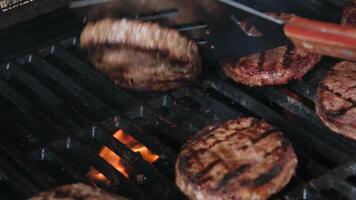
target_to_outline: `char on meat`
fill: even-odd
[[[181,190],[191,199],[199,200],[230,199],[248,200],[255,199],[263,200],[278,192],[288,183],[295,172],[297,162],[297,158],[289,141],[285,138],[281,132],[271,125],[264,121],[253,118],[240,118],[229,121],[213,126],[208,126],[200,131],[184,145],[176,163],[176,183]]]
[[[192,41],[184,37],[178,32],[172,29],[162,27],[155,23],[121,19],[104,19],[96,22],[92,22],[87,25],[82,32],[80,40],[81,47],[95,67],[118,85],[125,88],[143,90],[150,90],[163,91],[177,88],[187,84],[196,79],[201,70],[200,58],[197,45]]]
[[[229,58],[221,61],[220,64],[223,70],[227,76],[237,82],[250,86],[280,85],[285,84],[292,80],[296,80],[300,79],[320,61],[321,56],[313,53],[311,53],[299,48],[288,49],[287,46],[282,46],[277,48],[271,49],[261,53],[258,53],[239,58]],[[287,21],[294,16],[293,14],[279,13],[267,13],[267,14],[283,20]]]
[[[220,63],[225,74],[236,82],[251,86],[278,85],[285,84],[290,81],[300,79],[320,61],[321,56],[306,51],[302,49],[296,48],[289,50],[285,45],[277,48],[268,50],[262,53],[258,53],[240,58],[233,58],[222,60]]]
[[[349,61],[344,61],[335,65],[322,81],[320,83],[317,92],[316,105],[316,109],[317,113],[326,126],[337,133],[338,133],[352,139],[356,140],[356,63],[348,62]]]
[[[327,74],[319,84],[315,105],[317,114],[325,125],[335,132],[340,134],[348,138],[356,140],[356,63],[352,62],[344,61],[335,65]],[[342,25],[356,27],[356,0],[353,0],[346,4],[341,22]]]

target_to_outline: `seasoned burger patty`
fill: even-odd
[[[317,91],[317,97],[315,102],[316,112],[325,125],[335,132],[352,139],[356,140],[356,67],[356,63],[344,61],[335,65],[319,84]],[[356,0],[352,0],[345,6],[341,24],[347,26],[352,26],[356,27]]]
[[[347,3],[344,9],[344,12],[342,17],[341,24],[344,25],[355,27],[356,27],[356,0],[352,0],[348,3]]]
[[[95,67],[110,78],[121,87],[142,90],[168,90],[182,86],[197,78],[201,70],[200,60],[197,45],[192,41],[182,36],[178,31],[167,28],[164,28],[155,23],[145,22],[140,22],[132,20],[105,19],[93,23],[89,23],[84,29],[81,35],[80,40],[81,47],[88,56],[89,60],[93,63]]]
[[[28,200],[127,200],[126,198],[114,195],[104,191],[98,188],[95,188],[91,186],[80,183],[76,183],[78,184],[74,184],[62,186],[54,189],[50,191],[43,192],[34,197]]]
[[[356,63],[348,62],[349,61],[344,61],[335,65],[322,81],[321,81],[317,90],[316,109],[317,113],[326,126],[327,126],[332,130],[349,138],[356,140]]]
[[[300,79],[320,61],[321,56],[306,51],[302,49],[296,48],[289,50],[285,45],[277,48],[271,49],[261,53],[254,54],[240,58],[232,58],[223,60],[219,63],[227,76],[237,82],[250,86],[254,86],[277,85],[286,84],[288,81]],[[282,20],[287,21],[295,15],[292,14],[267,12],[266,14]]]
[[[162,91],[177,88],[186,84],[195,79],[199,74],[201,68],[189,64],[175,63],[158,53],[153,53],[138,51],[131,49],[120,48],[112,49],[103,49],[94,54],[92,62],[99,70],[105,74],[118,85],[125,88],[144,90],[153,90]]]
[[[290,143],[283,135],[280,131],[264,121],[251,118],[239,118],[214,126],[210,126],[203,129],[195,136],[184,145],[176,163],[176,183],[181,190],[190,198],[199,200],[222,199],[230,199],[249,200],[254,199],[263,200],[278,192],[289,182],[295,171],[297,160],[296,156]]]
[[[286,84],[288,81],[293,80],[300,79],[320,61],[321,57],[320,55],[314,54],[298,48],[294,48],[293,50],[288,50],[286,46],[268,50],[262,53],[258,53],[245,57],[228,59],[221,61],[221,65],[226,75],[235,81],[250,86],[254,86],[275,85]]]

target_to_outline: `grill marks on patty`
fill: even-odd
[[[282,46],[262,52],[239,58],[232,58],[223,60],[219,63],[227,76],[237,82],[250,86],[278,85],[285,84],[292,80],[297,80],[301,78],[317,64],[320,60],[322,56],[312,53],[311,53],[299,48],[288,49],[287,46]],[[281,13],[266,13],[283,20],[287,21],[294,16],[293,14]]]
[[[93,23],[88,23],[82,32],[80,40],[81,40],[81,47],[85,48],[86,47],[106,44],[109,45],[114,45],[123,44],[129,46],[150,50],[158,50],[166,53],[170,58],[185,61],[191,62],[196,59],[195,54],[198,50],[196,44],[192,41],[184,37],[178,32],[176,30],[162,27],[156,23],[146,22],[141,22],[133,20],[120,19],[104,19]]]
[[[228,59],[221,61],[221,65],[226,75],[236,81],[236,82],[251,86],[275,85],[284,84],[291,80],[296,80],[301,78],[320,61],[321,56],[296,48],[289,50],[285,45],[277,48],[271,49],[264,52],[255,54],[237,59],[236,58]]]
[[[213,199],[218,197],[224,199],[232,198],[239,199],[250,199],[245,197],[249,197],[258,196],[262,199],[266,199],[272,194],[280,190],[289,180],[293,174],[297,161],[291,145],[283,136],[282,133],[266,122],[252,118],[242,118],[233,120],[214,126],[210,126],[200,131],[184,146],[176,164],[177,184],[191,199]],[[265,187],[269,188],[268,190],[260,189]],[[273,183],[275,178],[278,183]]]
[[[347,137],[356,140],[356,71],[356,64],[348,61],[344,61],[335,65],[331,70],[320,83],[317,91],[316,108],[317,113],[326,126],[328,126],[330,129]]]
[[[356,140],[356,63],[354,62],[344,61],[337,64],[331,69],[320,83],[317,92],[316,102],[315,103],[316,111],[322,122],[333,131],[342,135],[348,138]],[[356,0],[353,0],[346,4],[341,22],[342,25],[356,27]]]
[[[93,65],[117,84],[122,87],[130,89],[163,91],[177,88],[185,85],[197,78],[201,70],[201,65],[197,45],[192,41],[184,37],[178,32],[172,29],[162,27],[157,24],[148,22],[140,22],[132,20],[125,20],[106,19],[93,23],[89,23],[84,29],[81,35],[81,47]]]

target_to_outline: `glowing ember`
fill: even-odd
[[[139,152],[143,158],[145,160],[151,164],[160,158],[159,157],[159,156],[153,153],[146,147],[142,144],[137,141],[136,139],[129,135],[125,134],[123,130],[118,130],[113,136],[118,140],[124,144],[131,148],[131,150],[135,152]]]
[[[109,178],[108,180],[107,177],[101,173],[99,172],[95,169],[91,167],[88,174],[87,175],[91,181],[100,182],[108,184],[110,184]]]
[[[129,135],[125,134],[123,130],[119,130],[112,136],[115,138],[130,148],[131,148],[132,151],[140,153],[140,154],[143,158],[145,160],[151,164],[155,162],[155,161],[159,159],[159,156],[153,153],[146,147],[142,144],[137,141],[136,139]],[[129,177],[127,169],[126,169],[122,163],[123,162],[122,158],[115,153],[107,147],[105,145],[102,150],[99,152],[99,156],[105,160],[122,174],[127,177]],[[108,179],[102,174],[96,170],[92,168],[89,171],[88,175],[90,180],[102,182],[108,182]]]

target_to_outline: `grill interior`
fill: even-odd
[[[313,101],[317,85],[329,68],[334,64],[335,60],[326,58],[302,80],[293,82],[282,87],[248,88],[237,84],[229,80],[222,74],[214,60],[218,57],[243,54],[254,49],[241,49],[255,39],[249,39],[236,27],[222,40],[222,31],[207,21],[194,21],[190,23],[175,25],[178,30],[197,41],[203,53],[205,70],[202,76],[190,86],[179,90],[165,93],[157,93],[126,91],[118,88],[89,65],[81,55],[78,46],[79,33],[82,26],[81,19],[73,20],[73,15],[65,9],[55,14],[48,15],[48,20],[44,22],[56,20],[60,16],[60,23],[67,24],[66,30],[60,28],[47,30],[34,20],[30,29],[35,29],[30,36],[42,33],[40,39],[26,41],[28,48],[23,49],[24,44],[21,39],[4,41],[5,44],[11,44],[7,51],[0,52],[4,59],[0,68],[0,129],[1,133],[0,146],[0,199],[25,199],[37,193],[60,185],[77,182],[89,182],[87,174],[92,167],[110,179],[110,184],[96,183],[101,187],[133,199],[186,199],[174,184],[174,163],[180,148],[189,137],[202,127],[241,116],[254,116],[265,120],[280,128],[291,141],[298,156],[299,162],[296,175],[284,190],[271,199],[353,199],[356,195],[356,147],[355,143],[333,133],[324,126],[315,114]],[[340,14],[341,8],[329,1],[296,1],[291,5],[299,5],[294,8],[316,18],[335,20]],[[126,145],[114,138],[113,134],[121,128],[160,157],[151,165]],[[97,154],[104,145],[122,158],[129,173],[129,178],[119,172]],[[135,15],[138,19],[159,21],[179,15],[177,8],[169,8],[152,13],[142,13]],[[268,4],[262,1],[255,1],[265,9],[282,10],[290,7],[274,2]],[[326,16],[325,9],[334,8],[334,14]],[[17,31],[15,28],[1,34],[5,36]],[[56,33],[58,37],[50,36],[47,32]],[[57,24],[51,24],[47,27],[61,27]],[[234,41],[231,45],[225,44],[226,40]]]

